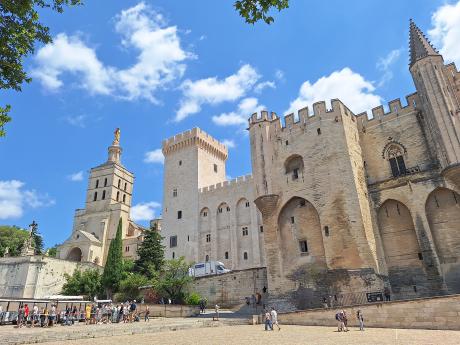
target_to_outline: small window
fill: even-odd
[[[125,181],[124,187],[124,191],[128,190],[127,189],[127,184]]]
[[[117,188],[120,188],[121,183],[121,179],[119,179],[118,182]]]
[[[203,213],[203,217],[207,217],[207,211],[204,211]]]
[[[295,219],[293,215],[290,219],[291,219],[291,224],[294,224],[295,223]]]
[[[287,139],[285,142],[286,147],[288,144],[289,146],[289,141]]]
[[[182,160],[179,160],[179,163],[178,163],[180,167],[182,164]]]
[[[317,134],[320,135],[321,135],[321,130],[319,127],[317,130]]]
[[[248,260],[248,253],[246,252],[244,252],[243,256],[244,260]]]
[[[177,189],[173,189],[173,197],[177,197]]]
[[[170,248],[176,247],[177,245],[177,235],[173,235],[175,236],[171,236],[170,239]]]
[[[102,195],[102,200],[105,200],[106,192],[104,189]]]
[[[242,231],[243,236],[248,236],[248,227],[244,227],[243,226]]]
[[[209,260],[209,255],[206,255],[205,260],[207,263]]]
[[[230,211],[230,207],[228,205],[226,209],[228,213]]]
[[[327,226],[324,227],[325,236],[328,237],[330,233],[329,232],[329,227]]]
[[[419,260],[423,260],[423,255],[420,251],[418,254],[418,256]]]
[[[104,181],[104,187],[108,186],[107,185],[107,178],[105,178]]]
[[[125,252],[129,252],[129,246],[126,246],[125,248]]]
[[[260,233],[263,233],[264,231],[264,230],[263,226],[260,226]]]
[[[172,258],[175,259],[175,252],[172,252]]]
[[[116,201],[119,201],[119,197],[120,193],[118,190],[116,196]]]
[[[218,172],[218,168],[217,164],[214,164],[214,172],[218,173],[216,172]]]
[[[95,192],[94,195],[93,201],[96,201],[97,199],[97,192]]]
[[[296,168],[292,170],[292,178],[293,180],[297,180],[299,176],[299,170],[300,169]]]
[[[126,201],[126,194],[124,194],[123,197],[123,203],[127,202]]]
[[[228,259],[229,257],[229,253],[227,252],[225,252],[225,259]]]
[[[212,235],[208,234],[206,236],[206,242],[209,242],[207,243],[211,242],[211,236]]]
[[[308,248],[307,241],[305,240],[301,240],[303,241],[299,241],[299,244],[301,253],[306,253],[308,252]]]
[[[221,209],[220,207],[218,210],[218,213],[222,213],[223,211],[222,207]]]
[[[181,219],[182,217],[182,211],[178,211],[177,214],[177,219]]]
[[[250,203],[248,201],[245,203],[245,207],[250,207]]]
[[[99,180],[96,180],[96,183],[95,188],[98,188],[99,186]]]

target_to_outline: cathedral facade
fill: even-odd
[[[324,296],[352,294],[389,290],[395,298],[410,298],[445,293],[460,293],[460,147],[460,75],[454,64],[444,64],[443,58],[431,45],[417,26],[410,22],[410,71],[417,91],[407,96],[404,106],[399,99],[389,102],[389,112],[380,106],[373,109],[371,119],[367,113],[355,114],[339,100],[332,100],[330,105],[320,102],[284,117],[284,124],[275,113],[263,112],[250,116],[249,127],[253,175],[231,181],[225,179],[226,147],[196,128],[162,142],[165,161],[163,219],[162,233],[165,238],[166,254],[169,258],[183,256],[192,261],[219,260],[234,269],[263,265],[267,267],[269,295],[288,309],[316,305]]]

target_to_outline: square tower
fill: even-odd
[[[219,183],[226,181],[226,168],[225,164],[228,154],[227,147],[200,129],[194,128],[163,141],[162,150],[165,158],[164,167],[164,185],[162,234],[164,234],[165,256],[168,259],[184,256],[189,261],[197,261],[199,209],[199,188]]]

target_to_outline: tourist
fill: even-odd
[[[130,308],[130,322],[132,322],[136,320],[136,314],[137,316],[136,309],[137,309],[136,300],[135,300],[131,303]]]
[[[342,310],[342,318],[343,328],[345,332],[348,332],[347,323],[348,321],[346,311]]]
[[[277,312],[273,306],[271,309],[270,316],[271,314],[271,330],[273,330],[275,324],[277,327],[279,332],[280,330],[280,328],[277,317]]]
[[[91,323],[91,305],[89,304],[88,303],[85,307],[85,324],[88,325]]]
[[[123,308],[123,322],[126,323],[129,321],[129,310],[127,305],[124,305]]]
[[[150,312],[148,304],[146,307],[144,319],[145,322],[149,321],[149,318]]]
[[[50,322],[50,325],[51,327],[54,326],[54,323],[56,319],[56,307],[53,303],[51,309],[51,310],[49,318]]]
[[[385,301],[389,301],[391,300],[391,296],[389,287],[387,285],[386,287],[385,285],[384,290]]]
[[[19,328],[22,328],[24,321],[24,308],[21,304],[18,310],[18,315],[17,324]]]
[[[2,324],[3,320],[3,313],[4,315],[3,311],[3,307],[4,306],[0,305],[0,325]]]
[[[28,305],[29,304],[25,304],[24,309],[24,322],[27,327],[27,324],[29,319],[30,311]]]
[[[360,331],[364,331],[364,323],[363,314],[361,310],[359,309],[358,308],[357,314],[357,318],[359,322],[359,325]]]
[[[271,313],[267,310],[266,309],[265,316],[265,331],[269,330],[273,330],[273,328],[271,318]]]
[[[215,316],[213,317],[213,321],[219,321],[219,310],[220,308],[218,304],[215,304]]]
[[[39,323],[39,309],[37,305],[35,303],[33,307],[32,323],[32,327],[35,327],[35,325],[38,321]]]
[[[43,327],[47,328],[49,325],[49,311],[47,307],[46,305],[43,311],[44,317],[44,325]]]
[[[200,300],[200,313],[203,313],[204,315],[206,308],[206,301],[204,298]]]

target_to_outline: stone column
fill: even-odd
[[[262,214],[264,230],[264,241],[266,260],[268,287],[268,293],[277,295],[282,292],[281,287],[282,273],[278,234],[277,213],[276,211],[278,206],[279,196],[272,194],[258,197],[254,202]]]

